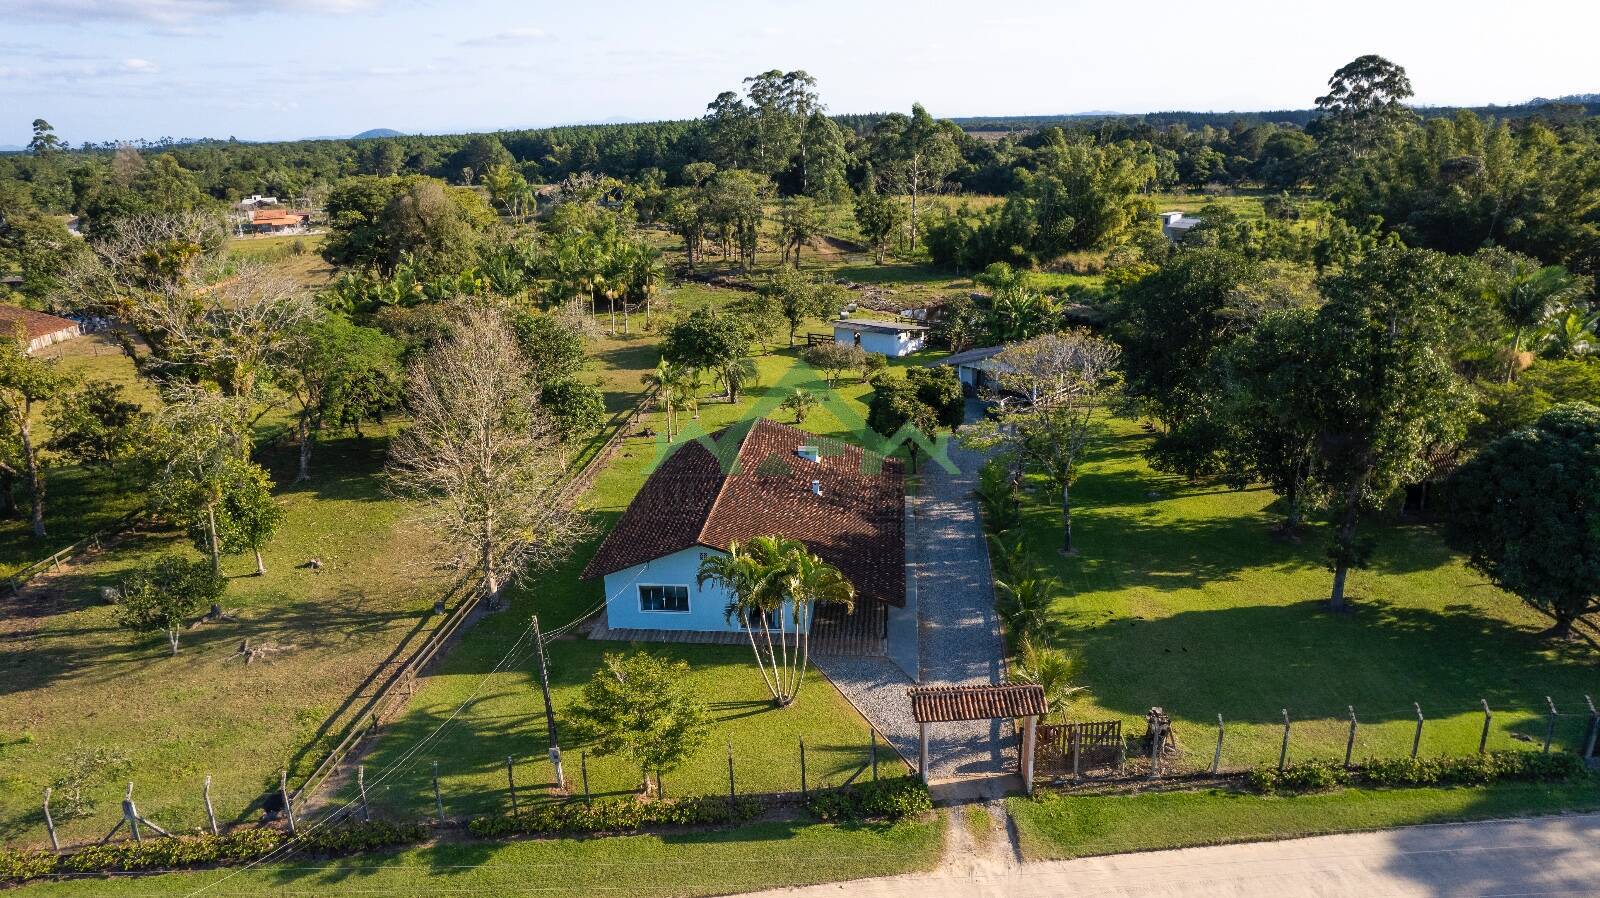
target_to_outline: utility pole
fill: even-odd
[[[565,792],[565,782],[555,716],[550,691],[545,646],[537,615],[533,615],[531,625],[537,646],[540,680],[549,737],[549,756],[554,772],[557,789]]]

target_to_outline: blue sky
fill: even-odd
[[[1379,52],[1408,67],[1422,104],[1507,102],[1600,89],[1593,37],[1600,32],[1600,4],[1591,0],[1344,0],[1314,5],[1292,0],[1131,0],[983,2],[837,0],[553,3],[523,0],[0,0],[0,145],[26,143],[31,119],[45,116],[68,141],[201,136],[270,139],[347,134],[373,127],[432,133],[595,121],[693,117],[721,90],[736,88],[743,77],[770,68],[805,68],[818,78],[823,99],[835,113],[903,109],[918,100],[939,116],[1179,109],[1230,110],[1308,107],[1334,69],[1360,53]]]

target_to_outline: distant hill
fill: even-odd
[[[385,128],[375,128],[355,134],[351,139],[356,140],[377,138],[396,137],[403,136],[402,132],[396,130]]]

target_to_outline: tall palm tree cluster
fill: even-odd
[[[731,598],[725,613],[729,621],[738,621],[747,634],[767,688],[779,708],[793,703],[804,680],[809,660],[809,635],[816,604],[826,602],[843,605],[848,612],[854,608],[855,592],[853,585],[837,568],[813,555],[802,541],[778,536],[757,536],[745,542],[732,541],[726,554],[709,554],[700,562],[698,585],[713,584],[725,590]]]

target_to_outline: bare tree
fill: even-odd
[[[480,306],[463,306],[447,338],[412,366],[407,400],[413,423],[394,441],[387,473],[396,492],[415,502],[422,520],[449,546],[455,568],[479,572],[491,607],[497,604],[502,586],[562,558],[585,529],[585,520],[558,497],[565,464],[559,430],[538,402],[540,390],[505,318],[498,311]]]
[[[133,217],[117,222],[106,236],[92,241],[89,254],[68,275],[69,285],[81,310],[112,317],[133,331],[148,348],[143,359],[131,340],[123,346],[147,374],[158,378],[211,379],[229,396],[251,396],[270,362],[284,349],[296,327],[322,314],[314,298],[294,281],[259,263],[230,263],[223,259],[218,234],[226,229],[215,217],[198,213]]]
[[[1010,453],[1018,473],[1029,468],[1043,475],[1052,488],[1060,490],[1063,527],[1062,554],[1073,554],[1070,489],[1082,451],[1094,429],[1095,417],[1117,386],[1115,367],[1121,350],[1114,344],[1082,329],[1036,337],[1009,347],[996,356],[1000,389],[995,394],[997,418],[964,428],[962,441],[976,448],[1001,448]]]

